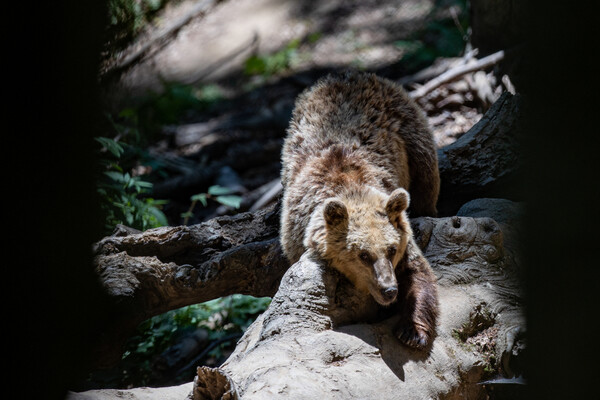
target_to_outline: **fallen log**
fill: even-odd
[[[477,198],[498,197],[519,201],[522,193],[521,176],[522,157],[520,149],[524,126],[521,95],[512,95],[505,91],[476,125],[453,143],[438,150],[438,158],[441,182],[440,195],[438,201],[438,216],[454,216],[462,204]]]
[[[479,383],[502,372],[512,378],[508,359],[515,346],[515,335],[524,328],[520,307],[520,289],[515,274],[514,252],[503,245],[503,234],[498,224],[489,218],[452,217],[439,219],[418,218],[413,223],[419,234],[418,238],[439,279],[441,311],[437,337],[428,352],[420,352],[404,347],[392,334],[397,318],[391,310],[381,310],[370,297],[357,292],[346,279],[306,254],[284,276],[270,307],[248,330],[229,359],[218,369],[199,368],[193,394],[195,400],[201,399],[208,382],[215,382],[214,374],[226,376],[222,394],[229,391],[244,399],[290,398],[301,399],[329,398],[334,399],[376,398],[381,399],[478,398],[485,397],[486,388]]]
[[[439,279],[441,312],[437,335],[432,346],[424,353],[404,347],[392,334],[397,318],[391,309],[382,309],[369,297],[357,292],[343,276],[306,255],[286,272],[268,310],[253,323],[239,342],[235,351],[219,369],[199,368],[193,388],[188,384],[172,388],[178,394],[185,389],[192,390],[193,399],[216,398],[316,398],[350,399],[355,398],[411,399],[430,398],[482,398],[493,383],[478,384],[498,376],[511,378],[520,371],[514,367],[514,356],[522,346],[521,334],[524,328],[516,251],[504,235],[515,235],[507,224],[500,225],[490,218],[453,217],[443,218],[424,218],[412,221],[416,239]],[[84,399],[117,398],[113,392],[99,390],[69,395],[71,400]],[[165,398],[164,387],[161,393],[120,391],[135,399]],[[141,242],[141,235],[131,235],[129,242]]]
[[[122,347],[137,326],[146,319],[170,310],[236,293],[253,295],[258,297],[271,296],[276,292],[279,280],[289,265],[281,255],[278,239],[278,215],[275,206],[255,213],[245,213],[230,217],[220,217],[198,225],[158,228],[139,233],[120,231],[114,235],[103,239],[94,246],[96,271],[105,290],[113,300],[117,313],[94,348],[96,367],[105,367],[116,364],[122,354]]]

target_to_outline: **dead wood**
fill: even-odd
[[[410,92],[409,95],[415,99],[419,99],[441,85],[452,81],[468,73],[469,73],[485,69],[496,64],[504,59],[504,51],[499,51],[476,61],[457,66],[432,79],[422,86]]]
[[[519,200],[521,193],[519,177],[522,162],[519,147],[519,141],[522,136],[523,124],[520,96],[504,92],[481,119],[465,134],[453,143],[438,150],[438,155],[441,183],[440,196],[438,202],[438,215],[447,216],[455,215],[460,206],[472,199],[490,197],[498,197]]]
[[[478,383],[501,374],[513,377],[512,361],[521,343],[520,333],[524,329],[518,275],[518,258],[505,235],[513,235],[513,231],[489,218],[450,217],[446,218],[418,218],[412,221],[415,237],[438,277],[441,310],[437,336],[429,350],[421,352],[404,347],[392,334],[397,319],[392,309],[381,309],[370,296],[358,293],[344,277],[315,260],[307,253],[285,273],[269,309],[254,322],[238,343],[235,351],[219,369],[200,368],[192,390],[189,384],[172,388],[180,394],[184,389],[191,390],[193,398],[255,399],[284,398],[311,399],[322,398],[341,399],[364,398],[400,399],[451,398],[484,398],[487,389]],[[179,262],[175,243],[156,240],[160,237],[171,238],[183,235],[180,228],[168,228],[148,233],[124,237],[138,264],[147,262],[145,251],[156,251]],[[158,292],[159,300],[146,290],[135,289],[150,298],[145,304],[182,304],[192,298],[191,291],[199,298],[209,292],[216,296],[217,290],[208,289],[206,282],[190,272],[199,268],[190,265],[185,276],[198,287],[175,286],[167,279],[161,284],[171,289]],[[90,391],[69,396],[71,400],[109,398],[107,391]],[[135,398],[158,398],[167,394],[147,392],[119,391]],[[104,281],[122,291],[116,281],[134,282],[116,275],[113,281],[104,274]],[[273,270],[269,264],[278,258],[272,254],[273,258],[264,260],[262,269]],[[271,283],[279,280],[276,274],[260,278]],[[109,251],[114,238],[102,246]],[[122,265],[123,269],[135,269],[132,263]],[[185,301],[177,300],[179,291],[183,291]],[[250,260],[247,269],[258,267]],[[171,261],[171,269],[176,269],[176,261]],[[137,274],[138,278],[147,280],[148,276]],[[164,263],[154,269],[166,268]]]
[[[244,399],[266,399],[276,397],[302,399],[328,398],[333,399],[375,398],[383,399],[485,398],[485,388],[477,383],[485,379],[486,374],[511,373],[503,370],[499,361],[511,354],[515,344],[515,335],[523,326],[520,304],[520,294],[513,249],[507,248],[499,225],[489,218],[452,217],[448,218],[418,218],[413,221],[417,238],[439,279],[441,312],[438,335],[428,352],[418,352],[402,346],[392,334],[397,318],[387,310],[381,310],[369,296],[356,292],[346,279],[313,259],[308,253],[286,273],[269,309],[249,328],[232,355],[218,370],[212,370],[212,374],[221,374],[233,382],[238,396]],[[195,379],[195,388],[206,385],[205,370]],[[204,398],[194,389],[194,400]]]
[[[446,58],[442,58],[436,59],[433,64],[411,75],[405,76],[397,80],[397,83],[404,86],[408,86],[412,84],[429,80],[435,78],[440,75],[453,68],[465,64],[478,55],[478,49],[474,49],[467,52],[462,57]]]
[[[258,297],[274,295],[281,277],[289,265],[281,255],[278,239],[279,220],[276,208],[272,207],[255,213],[245,213],[230,217],[220,217],[198,225],[158,228],[135,234],[115,235],[98,242],[95,247],[95,261],[98,275],[107,293],[111,296],[119,311],[111,326],[107,326],[95,350],[97,366],[109,366],[120,359],[124,342],[131,334],[137,325],[150,317],[181,307],[202,302],[235,293],[250,294]]]

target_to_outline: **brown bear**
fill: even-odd
[[[388,306],[396,302],[402,318],[397,335],[402,342],[411,347],[422,348],[429,345],[434,334],[438,309],[436,280],[431,268],[415,243],[407,215],[408,204],[412,215],[435,215],[440,182],[434,141],[422,113],[401,87],[390,81],[367,73],[350,72],[325,77],[298,97],[282,151],[282,183],[284,188],[280,237],[283,250],[291,263],[298,261],[301,255],[308,249],[344,275],[360,290],[371,295],[381,305]]]

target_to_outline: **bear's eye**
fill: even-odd
[[[387,251],[389,259],[395,256],[397,251],[397,250],[395,246],[390,246]]]
[[[362,251],[359,253],[359,257],[363,262],[367,263],[370,263],[371,259],[370,254],[366,251]]]

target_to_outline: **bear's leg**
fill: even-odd
[[[431,342],[435,333],[438,310],[436,279],[426,259],[419,251],[411,252],[411,247],[417,247],[415,243],[406,250],[408,254],[399,266],[397,275],[400,293],[405,294],[397,300],[401,319],[396,334],[400,341],[410,347],[421,349],[427,347]]]
[[[428,216],[437,217],[437,204],[440,188],[440,180],[438,163],[436,149],[429,133],[424,133],[413,138],[404,138],[407,143],[406,149],[408,157],[410,176],[409,192],[411,197],[411,204],[409,210],[411,217]]]

